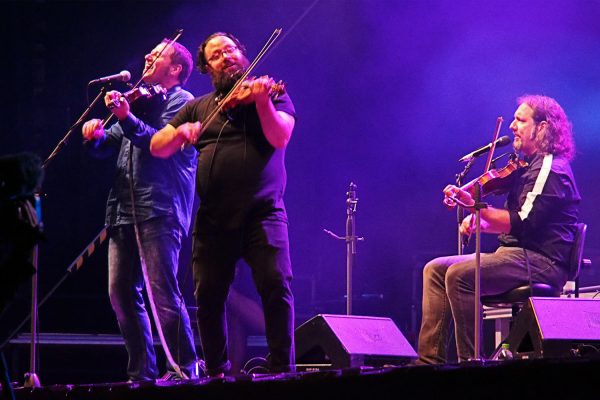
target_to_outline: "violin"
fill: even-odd
[[[528,166],[528,163],[522,160],[518,160],[516,155],[514,153],[509,160],[506,166],[498,169],[492,169],[464,185],[459,189],[466,191],[474,197],[475,195],[475,185],[479,184],[481,188],[481,198],[491,194],[498,195],[506,193],[509,191],[516,175],[514,173],[520,169]]]
[[[161,95],[165,97],[167,90],[159,84],[155,84],[153,85],[143,85],[136,87],[129,91],[122,93],[121,97],[131,104],[141,98],[150,98],[156,95]],[[106,106],[109,108],[115,108],[120,106],[121,99],[114,99]]]
[[[528,166],[527,162],[518,159],[516,155],[512,154],[506,166],[498,169],[492,169],[459,188],[462,191],[469,193],[472,198],[475,198],[475,189],[478,184],[481,188],[480,195],[482,198],[491,194],[498,195],[506,193],[510,190],[517,174],[515,173],[520,169]],[[446,206],[453,208],[459,200],[455,195],[447,196],[443,201]]]
[[[230,110],[239,105],[246,105],[251,103],[250,97],[252,93],[250,86],[256,78],[252,77],[245,80],[234,89],[230,96],[226,97],[223,102],[219,102],[219,106],[221,106],[224,111]],[[282,94],[285,93],[285,84],[281,81],[277,82],[274,82],[269,85],[269,96],[273,99],[275,99]]]

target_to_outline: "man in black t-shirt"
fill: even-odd
[[[530,282],[546,283],[554,287],[562,287],[567,279],[569,255],[574,242],[580,198],[569,162],[575,152],[571,125],[564,111],[554,99],[545,96],[528,95],[518,98],[519,104],[510,127],[515,136],[513,146],[529,165],[516,171],[503,209],[489,207],[481,210],[481,232],[499,234],[500,246],[494,253],[481,253],[481,295],[498,295]],[[425,266],[423,274],[423,318],[419,338],[418,350],[420,363],[435,364],[447,362],[447,347],[453,321],[459,361],[466,361],[475,355],[474,337],[475,315],[475,254],[435,258]],[[443,191],[447,199],[457,199],[473,211],[474,200],[470,193],[450,184]],[[471,213],[461,224],[460,233],[470,234],[473,229]]]
[[[225,303],[234,275],[236,263],[242,259],[249,265],[264,309],[267,340],[270,352],[269,367],[274,372],[294,370],[293,322],[294,318],[293,297],[290,286],[292,277],[287,226],[287,217],[283,200],[286,181],[286,173],[284,163],[285,149],[291,137],[295,122],[295,107],[286,93],[273,97],[274,80],[266,76],[243,82],[244,99],[241,104],[230,106],[226,112],[220,112],[209,126],[201,126],[248,66],[244,46],[231,34],[218,32],[209,36],[200,46],[197,63],[201,72],[210,74],[215,91],[189,102],[152,140],[151,149],[153,155],[164,158],[170,157],[189,144],[194,144],[199,151],[196,187],[201,203],[195,220],[193,255],[193,265],[195,281],[195,295],[198,307],[198,324],[208,372],[212,376],[222,375],[230,371],[226,336]]]

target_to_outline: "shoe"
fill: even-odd
[[[176,381],[183,380],[183,378],[173,371],[167,371],[162,377],[157,380],[162,381]]]
[[[206,376],[206,369],[204,360],[199,359],[195,362],[188,371],[182,371],[185,375],[189,375],[185,379],[198,379]],[[158,380],[163,381],[174,381],[183,380],[183,378],[174,371],[168,371]]]

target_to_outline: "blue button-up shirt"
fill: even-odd
[[[118,152],[115,181],[107,200],[106,223],[112,226],[133,223],[130,181],[129,183],[130,170],[129,161],[131,152],[134,199],[137,221],[141,222],[157,216],[171,215],[177,218],[186,233],[189,227],[194,197],[194,183],[197,152],[192,145],[167,159],[155,158],[150,152],[150,143],[152,136],[168,122],[186,102],[194,98],[190,93],[177,86],[168,90],[166,101],[161,101],[157,98],[149,101],[142,99],[132,105],[132,111],[126,119],[116,123],[106,130],[106,134],[103,139],[87,143],[87,147],[92,155],[99,158],[104,158]]]

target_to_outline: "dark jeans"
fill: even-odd
[[[290,286],[292,277],[289,249],[287,223],[281,221],[265,220],[247,224],[244,229],[237,231],[223,231],[213,228],[199,219],[194,245],[193,262],[195,285],[195,293],[198,309],[197,318],[204,355],[209,376],[231,370],[227,346],[227,328],[225,314],[225,304],[234,275],[236,262],[243,258],[252,270],[252,277],[262,302],[265,320],[266,336],[270,352],[269,365],[272,371],[294,371],[294,301]]]
[[[419,363],[435,364],[447,362],[447,352],[453,321],[455,331],[457,351],[459,361],[466,361],[474,356],[475,290],[475,254],[441,257],[430,261],[425,267],[423,273],[423,314],[418,346]],[[501,247],[494,253],[481,254],[481,295],[491,295],[503,293],[518,286],[529,283],[524,250],[520,248]],[[532,282],[544,282],[561,288],[567,278],[567,272],[539,253],[528,250],[527,255],[530,266]]]
[[[133,225],[121,225],[112,228],[109,243],[109,295],[129,356],[127,372],[131,380],[146,380],[155,379],[158,375],[150,321],[142,295],[144,282]],[[174,360],[190,377],[196,361],[195,347],[188,314],[178,286],[176,275],[181,244],[181,229],[174,217],[157,217],[138,224],[150,282],[155,304],[166,342]]]

